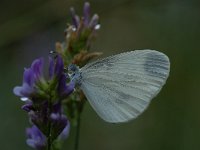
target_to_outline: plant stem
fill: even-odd
[[[80,117],[80,112],[78,112],[77,121],[76,131],[75,140],[75,145],[74,150],[78,150],[79,142],[80,128],[80,124],[81,120]]]
[[[51,150],[51,123],[48,123],[48,131],[49,133],[47,139],[47,150]]]
[[[48,124],[48,130],[47,143],[47,150],[51,150],[52,141],[51,140],[51,125],[50,116],[52,111],[52,107],[51,98],[48,104],[48,121],[49,119]]]

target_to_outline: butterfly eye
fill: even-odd
[[[77,66],[74,64],[70,64],[68,67],[68,72],[73,72],[71,73],[76,72],[79,70],[78,66]]]
[[[68,71],[67,71],[69,76],[71,79],[74,78],[75,74],[77,74],[79,71],[78,65],[77,67],[75,64],[70,64],[68,67]]]

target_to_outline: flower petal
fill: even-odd
[[[36,144],[34,140],[32,139],[27,139],[26,141],[27,145],[35,149],[36,148]]]
[[[21,107],[22,109],[28,112],[31,112],[29,111],[33,110],[33,105],[30,101],[29,103],[27,103]]]
[[[84,25],[87,27],[89,23],[90,15],[90,3],[89,2],[85,2],[83,10],[83,13]]]
[[[60,55],[58,55],[56,61],[54,73],[56,77],[57,76],[59,78],[63,72],[64,70],[64,66],[63,61]]]
[[[33,86],[35,80],[34,75],[34,73],[32,69],[30,68],[26,69],[25,70],[23,76],[23,83],[27,83],[29,86]]]
[[[35,76],[38,81],[41,77],[42,75],[43,66],[44,64],[44,60],[41,58],[34,60],[31,66],[31,70],[32,69]]]
[[[70,128],[70,123],[68,120],[67,124],[61,133],[58,138],[62,140],[67,138],[69,136]]]
[[[46,146],[46,138],[38,128],[34,125],[35,126],[30,127],[32,128],[27,128],[26,131],[27,137],[28,139],[26,141],[29,146],[38,150],[45,150]]]
[[[50,118],[52,122],[52,136],[54,139],[58,137],[62,132],[68,123],[68,120],[66,116],[62,114],[56,113],[52,113],[50,116]]]
[[[93,30],[97,24],[98,25],[99,20],[99,16],[96,14],[94,14],[89,24],[89,28],[90,26]]]
[[[67,86],[66,80],[66,76],[63,74],[62,74],[59,81],[58,88],[58,92],[61,98],[62,98],[66,97],[74,91],[75,83],[74,82],[70,82]]]
[[[52,57],[49,57],[49,78],[52,79],[54,74],[54,61]]]
[[[16,95],[22,97],[24,95],[21,94],[22,88],[21,86],[16,86],[15,88],[14,86],[13,93]]]
[[[74,25],[76,29],[78,28],[80,21],[80,19],[78,15],[77,16],[73,7],[72,8],[71,6],[70,11],[72,18],[73,25]]]
[[[25,97],[29,98],[31,95],[31,94],[35,92],[33,88],[31,87],[26,83],[25,82],[22,86],[18,86],[14,87],[13,92],[14,94],[21,97]]]

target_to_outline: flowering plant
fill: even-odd
[[[86,2],[83,8],[83,16],[79,17],[75,12],[74,8],[70,9],[72,20],[72,24],[69,24],[65,32],[65,40],[63,43],[57,42],[56,45],[55,51],[49,53],[55,53],[55,57],[49,55],[49,62],[48,75],[46,78],[44,72],[44,59],[40,58],[33,61],[30,68],[25,68],[23,76],[23,82],[21,86],[16,86],[13,90],[14,94],[26,103],[21,108],[28,113],[32,127],[26,129],[27,139],[26,141],[29,146],[37,150],[60,150],[60,142],[68,136],[70,128],[70,121],[73,126],[77,126],[77,135],[75,145],[75,149],[78,149],[78,133],[80,122],[80,115],[85,102],[84,94],[79,90],[74,91],[75,83],[70,78],[66,70],[67,66],[72,63],[81,66],[85,65],[89,60],[102,54],[98,52],[90,52],[90,47],[93,40],[96,37],[97,31],[100,27],[98,14],[95,14],[90,18],[90,4]],[[66,106],[66,111],[62,108]]]
[[[70,124],[77,127],[77,132],[75,142],[75,150],[78,150],[78,142],[80,123],[80,116],[87,98],[91,105],[100,117],[104,120],[111,123],[120,123],[129,121],[134,119],[144,112],[153,98],[157,95],[166,82],[170,71],[170,62],[168,57],[163,53],[153,50],[148,49],[144,50],[137,50],[126,52],[108,57],[85,65],[89,60],[102,54],[100,52],[89,52],[91,46],[92,40],[96,37],[97,31],[100,27],[99,23],[99,18],[96,14],[90,17],[90,4],[86,2],[83,9],[83,18],[76,15],[75,10],[71,7],[72,24],[69,24],[65,32],[65,40],[63,43],[57,42],[55,50],[50,52],[48,72],[46,77],[44,74],[44,58],[35,59],[30,68],[26,68],[24,72],[22,85],[15,87],[13,91],[15,95],[19,96],[25,103],[22,107],[28,114],[32,127],[26,129],[27,137],[27,144],[31,147],[38,150],[60,150],[62,141],[69,135]]]

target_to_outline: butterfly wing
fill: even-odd
[[[80,87],[83,91],[88,100],[94,109],[101,118],[108,122],[116,123],[121,122],[125,122],[135,118],[145,110],[150,103],[151,99],[155,97],[164,85],[169,74],[170,67],[170,63],[168,57],[164,54],[160,52],[153,50],[136,50],[124,53],[123,53],[98,60],[85,66],[81,70],[81,74],[82,78]]]

